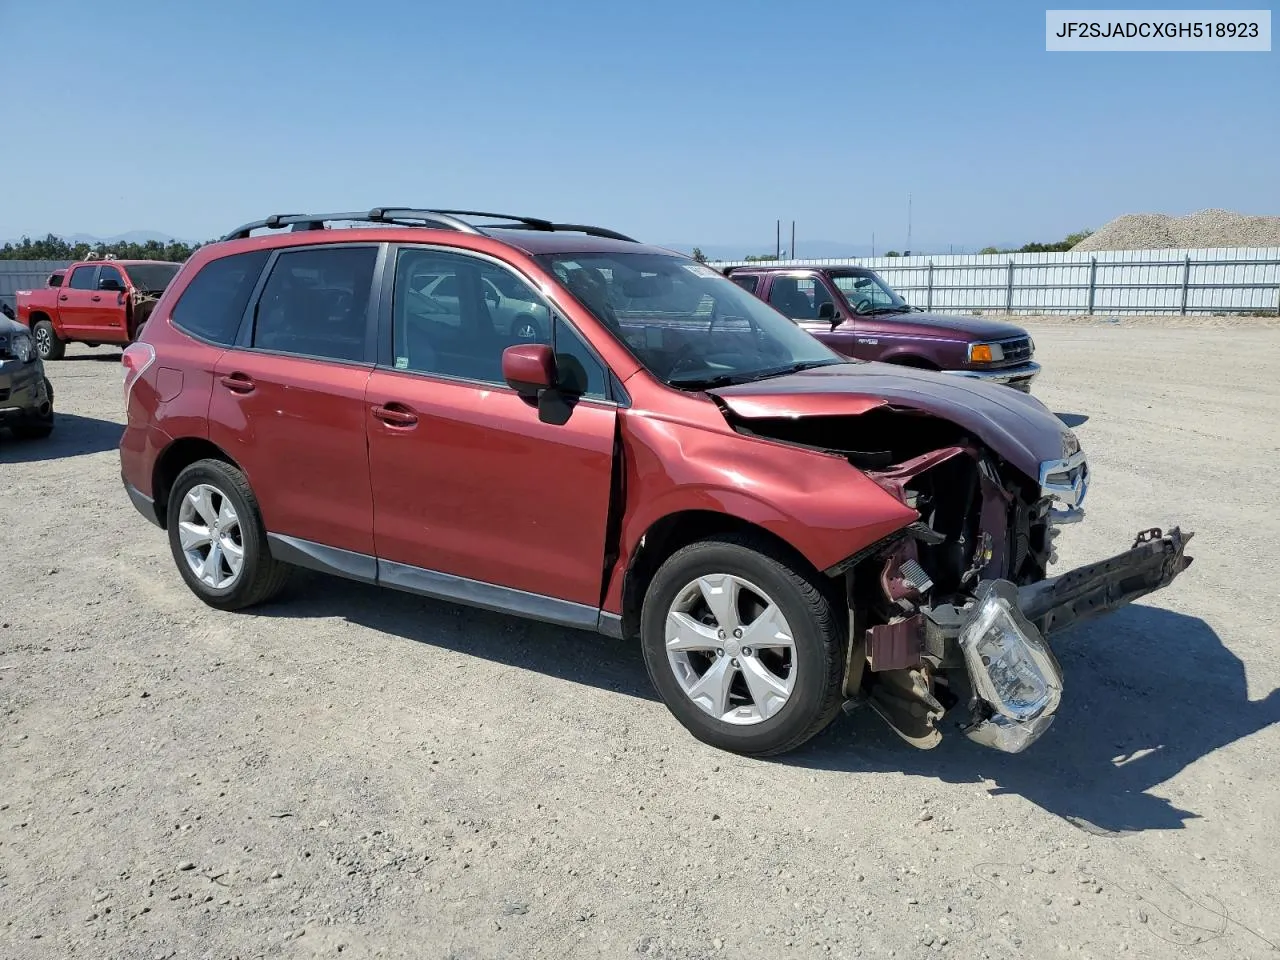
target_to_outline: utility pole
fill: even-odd
[[[874,258],[875,256],[875,234],[873,230],[871,237],[871,257]]]
[[[795,221],[793,220],[791,224],[791,237],[790,258],[794,260],[796,258],[795,241]]]
[[[775,256],[775,260],[780,259],[781,254],[780,237],[780,226],[781,222],[779,218],[776,222],[776,233]]]
[[[909,192],[908,199],[908,213],[907,236],[906,250],[909,252],[912,248],[912,196]]]

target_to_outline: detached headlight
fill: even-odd
[[[10,344],[10,350],[19,361],[26,363],[34,359],[36,355],[34,343],[30,335],[24,331],[14,335]]]
[[[997,343],[970,343],[968,347],[968,358],[971,363],[987,363],[1000,361],[1004,359],[1004,354],[1001,345]]]
[[[1022,614],[1017,605],[1017,588],[1006,581],[996,581],[985,591],[972,617],[960,632],[959,641],[975,691],[997,713],[1011,721],[1025,723],[1054,713],[1060,702],[1062,691],[1062,675],[1056,660],[1036,629]]]

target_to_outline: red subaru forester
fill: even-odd
[[[470,211],[383,208],[361,213],[271,216],[198,250],[170,285],[123,362],[128,424],[120,445],[124,485],[135,507],[167,532],[178,572],[202,601],[228,611],[274,598],[294,566],[640,641],[654,686],[677,718],[702,741],[757,756],[791,750],[823,728],[845,706],[868,705],[913,745],[934,746],[945,711],[963,701],[961,728],[981,744],[1021,751],[1051,724],[1060,701],[1063,676],[1044,635],[1168,585],[1188,564],[1183,532],[1144,531],[1126,553],[1049,579],[1058,525],[1081,519],[1089,471],[1075,436],[1035,398],[979,382],[841,357],[730,280],[691,259],[600,228]]]

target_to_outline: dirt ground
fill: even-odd
[[[50,441],[0,446],[0,957],[545,957],[1192,958],[1214,960],[1280,956],[1280,667],[1273,573],[1279,568],[1280,330],[1271,325],[1121,323],[1033,323],[1044,372],[1035,392],[1076,428],[1092,460],[1089,520],[1062,535],[1062,569],[1128,548],[1138,529],[1176,524],[1195,531],[1194,564],[1171,588],[1057,643],[1066,674],[1065,702],[1056,726],[1024,755],[1003,756],[950,734],[934,752],[914,751],[867,714],[849,715],[800,752],[770,763],[743,759],[699,745],[653,697],[637,650],[621,643],[312,575],[299,579],[282,600],[254,613],[222,614],[202,606],[180,582],[162,534],[134,513],[120,486],[116,448],[122,422],[118,352],[77,348],[51,367],[61,422]]]

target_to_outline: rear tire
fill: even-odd
[[[677,719],[698,739],[717,748],[753,756],[770,756],[793,750],[827,727],[839,712],[846,641],[844,623],[819,574],[803,569],[803,562],[786,556],[766,539],[748,535],[723,535],[687,546],[665,560],[646,592],[641,615],[641,640],[646,667],[657,692]],[[718,614],[706,598],[708,583],[716,597],[733,597]],[[704,691],[719,686],[718,676],[727,677],[720,700]],[[720,630],[721,620],[727,621],[728,630]]]
[[[41,320],[36,322],[32,328],[32,333],[35,341],[37,353],[42,361],[55,360],[61,360],[65,353],[65,342],[58,337],[50,321],[46,320]]]
[[[187,466],[177,477],[168,497],[167,528],[173,558],[187,586],[205,603],[220,610],[238,610],[273,599],[286,585],[292,569],[271,556],[267,543],[266,533],[258,503],[243,472],[221,460],[205,459]]]

